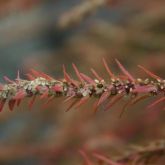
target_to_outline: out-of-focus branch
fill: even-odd
[[[150,143],[149,146],[145,146],[141,147],[137,146],[135,149],[135,151],[131,153],[126,156],[125,156],[119,160],[118,161],[118,162],[123,163],[128,165],[129,164],[140,165],[138,164],[144,165],[152,163],[157,165],[160,164],[165,161],[165,142],[164,140],[160,140],[160,141]]]
[[[63,14],[59,19],[59,20],[58,24],[59,28],[63,28],[64,29],[75,25],[76,24],[80,23],[83,20],[90,15],[95,11],[106,4],[109,1],[107,0],[89,0],[87,1],[86,1],[79,5],[75,7],[69,11]]]

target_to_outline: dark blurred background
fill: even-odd
[[[94,68],[107,79],[101,60],[105,57],[115,73],[119,72],[114,61],[115,58],[119,59],[126,68],[137,77],[146,78],[145,74],[135,67],[140,64],[159,75],[163,77],[165,62],[165,0],[145,0],[141,1],[133,0],[29,0],[0,0],[0,79],[3,84],[3,76],[6,75],[12,79],[16,77],[17,70],[20,70],[23,79],[25,73],[31,68],[39,70],[58,78],[62,78],[62,64],[66,65],[68,72],[74,75],[71,65],[72,62],[76,63],[81,71],[90,75],[89,71],[92,66]],[[120,105],[115,106],[111,111],[105,112],[100,111],[94,115],[91,106],[93,100],[78,110],[74,109],[67,113],[65,111],[67,105],[63,105],[62,99],[55,100],[46,110],[42,110],[42,101],[37,100],[35,105],[30,112],[27,106],[28,98],[13,112],[9,112],[7,105],[0,115],[0,165],[47,165],[62,164],[72,165],[83,164],[77,149],[84,148],[90,151],[100,151],[113,156],[119,156],[127,151],[126,146],[134,144],[144,144],[145,142],[164,139],[165,133],[164,113],[159,106],[155,111],[146,112],[144,108],[148,101],[145,101],[128,110],[129,112],[120,119],[118,117],[123,100]]]

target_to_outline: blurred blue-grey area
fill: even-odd
[[[155,8],[159,10],[159,5],[155,6],[153,0],[153,6],[149,7],[141,2],[126,0],[121,2],[117,1],[111,4],[102,1],[101,6],[97,5],[89,11],[75,24],[71,21],[70,26],[67,25],[63,27],[60,26],[60,20],[77,7],[84,3],[84,0],[2,0],[0,3],[0,80],[4,84],[3,76],[7,76],[14,80],[19,69],[22,77],[25,78],[24,71],[32,67],[36,67],[44,71],[47,71],[52,74],[56,70],[56,76],[60,77],[62,72],[59,72],[63,63],[68,64],[72,61],[76,61],[84,71],[87,62],[92,63],[100,69],[100,64],[98,61],[102,55],[109,57],[109,52],[112,52],[112,57],[121,53],[130,53],[134,52],[135,56],[130,56],[126,59],[128,66],[136,63],[136,57],[139,57],[137,61],[142,62],[147,59],[140,55],[156,53],[158,58],[155,55],[150,58],[151,61],[147,67],[164,66],[163,59],[165,50],[163,45],[164,41],[162,34],[164,37],[164,30],[158,30],[163,33],[157,34],[157,25],[154,30],[154,24],[151,23],[154,32],[150,37],[149,32],[145,39],[143,32],[140,38],[141,31],[136,29],[137,26],[142,27],[141,22],[134,25],[134,20],[144,20],[144,30],[146,27],[145,20],[152,20],[152,12]],[[55,110],[61,108],[56,101],[54,107],[49,109],[53,111],[48,110],[40,112],[39,108],[43,105],[35,105],[32,113],[25,105],[29,101],[25,101],[15,112],[9,112],[7,105],[0,115],[0,165],[34,165],[73,164],[77,164],[78,160],[69,160],[67,164],[64,159],[60,154],[67,148],[71,148],[83,143],[78,141],[78,134],[74,137],[72,133],[72,126],[76,127],[74,121],[81,120],[81,115],[77,117]],[[144,16],[146,10],[150,14]],[[93,120],[92,129],[96,121]],[[160,12],[155,12],[157,17]],[[125,60],[125,58],[120,55],[118,56]],[[70,157],[64,151],[66,157]],[[75,18],[76,13],[71,15]],[[156,38],[155,42],[151,39]],[[53,64],[55,69],[52,71]],[[150,1],[145,0],[147,4]],[[55,146],[56,152],[52,146]],[[87,53],[92,54],[90,57]],[[164,23],[160,25],[164,27]],[[128,60],[132,60],[129,64]],[[115,129],[118,127],[113,125]]]
[[[117,22],[123,15],[120,10],[113,9],[109,12],[108,8],[101,9],[95,14],[94,14],[78,26],[62,30],[57,27],[57,23],[61,15],[68,10],[70,10],[81,2],[84,2],[80,0],[72,0],[68,1],[64,0],[56,1],[50,0],[48,1],[40,1],[34,6],[27,10],[23,11],[20,9],[13,9],[13,12],[11,6],[11,10],[5,17],[1,16],[0,23],[0,68],[0,74],[1,80],[4,75],[8,75],[9,77],[14,78],[17,70],[23,68],[23,62],[26,62],[26,58],[31,58],[39,56],[48,56],[49,54],[57,55],[54,53],[49,53],[50,52],[54,52],[63,46],[68,37],[71,37],[80,31],[85,30],[85,27],[89,24],[91,20],[99,18],[102,19],[106,19],[113,22]],[[42,51],[47,53],[41,53]]]

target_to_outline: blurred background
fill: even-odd
[[[108,77],[102,64],[102,58],[105,58],[115,73],[120,73],[114,61],[115,58],[119,59],[126,68],[137,77],[146,78],[145,74],[136,67],[139,63],[164,78],[165,54],[165,0],[145,0],[141,1],[133,0],[33,0],[0,0],[0,78],[2,83],[4,83],[3,76],[6,75],[13,80],[16,76],[17,70],[20,70],[22,77],[31,68],[37,69],[57,78],[62,78],[62,64],[66,65],[68,72],[75,76],[70,63],[74,62],[82,72],[91,75],[89,71],[91,67],[94,68],[107,79]],[[37,100],[31,112],[27,107],[28,99],[23,102],[20,107],[16,108],[14,112],[9,112],[7,105],[0,115],[0,165],[71,165],[83,165],[83,161],[78,152],[79,149],[83,148],[89,152],[98,151],[114,158],[122,156],[129,151],[132,145],[141,145],[165,138],[165,114],[159,106],[153,111],[147,111],[143,108],[149,103],[149,99],[129,109],[123,117],[119,119],[120,108],[127,99],[114,107],[110,111],[104,112],[100,110],[98,113],[94,114],[92,108],[93,99],[87,104],[78,109],[73,109],[69,112],[65,112],[68,105],[64,105],[61,99],[56,99],[48,108],[42,110],[42,100]]]

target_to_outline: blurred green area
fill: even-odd
[[[2,0],[0,2],[0,75],[2,83],[4,74],[14,79],[18,69],[20,70],[23,78],[28,69],[33,68],[40,70],[58,78],[62,78],[62,64],[66,65],[68,72],[75,76],[70,63],[75,62],[81,71],[90,75],[89,71],[92,66],[94,68],[107,79],[107,77],[101,61],[104,56],[115,73],[119,72],[114,61],[115,58],[119,59],[126,68],[137,77],[143,77],[147,76],[137,69],[136,65],[140,64],[159,75],[163,77],[165,62],[165,2],[162,0],[147,0],[139,1],[133,0],[113,1],[104,1],[92,0],[90,1],[78,0]],[[83,163],[77,149],[84,148],[90,152],[97,151],[105,153],[114,157],[123,155],[128,150],[128,145],[137,144],[137,145],[160,139],[164,139],[165,133],[164,113],[159,107],[154,111],[148,112],[143,108],[150,102],[147,100],[129,109],[127,113],[120,119],[118,117],[121,107],[125,100],[121,101],[121,105],[116,105],[111,111],[105,112],[100,111],[94,115],[91,107],[93,100],[78,110],[74,109],[67,113],[65,111],[66,107],[60,99],[55,100],[47,109],[42,110],[42,101],[38,99],[32,111],[28,110],[27,104],[29,100],[27,99],[13,112],[9,112],[7,105],[0,115],[0,165],[34,165],[38,164],[49,165],[60,164],[75,165]]]

